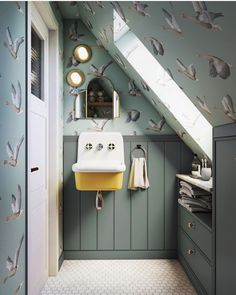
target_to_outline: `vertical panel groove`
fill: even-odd
[[[166,226],[165,219],[166,219],[165,216],[165,207],[166,191],[165,187],[166,185],[166,175],[165,171],[166,163],[166,143],[164,143],[164,180],[163,184],[164,188],[163,186],[164,194],[164,250],[166,246],[166,242],[165,227]]]
[[[149,213],[148,215],[149,211],[148,209],[149,207],[149,201],[148,203],[149,199],[149,189],[147,189],[147,249],[149,249],[149,219],[148,221],[149,217],[148,219]],[[147,142],[147,148],[146,163],[148,165],[147,168],[148,178],[149,176],[149,166],[148,162],[149,156],[149,145]]]
[[[98,251],[98,211],[96,208],[96,248]]]
[[[115,197],[116,195],[114,190],[113,195],[113,250],[115,250],[115,240],[116,242],[115,233],[115,227],[116,223],[115,218]]]

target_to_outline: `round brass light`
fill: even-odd
[[[91,56],[92,56],[92,52],[90,47],[89,46],[84,44],[79,44],[81,45],[76,46],[74,50],[74,56],[76,60],[82,63],[84,63],[90,60]]]
[[[68,84],[73,87],[77,87],[81,86],[84,82],[85,80],[85,76],[83,72],[77,69],[76,69],[69,71],[67,74],[67,75],[66,79]]]

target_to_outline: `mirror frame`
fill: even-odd
[[[81,70],[77,69],[73,69],[69,71],[66,76],[67,83],[72,87],[80,87],[85,81],[85,76],[83,72]],[[71,78],[71,74],[75,72],[79,74],[81,78],[81,82],[76,84],[76,83],[73,82]]]
[[[75,117],[78,119],[92,119],[101,120],[108,119],[110,120],[121,117],[120,116],[120,99],[119,95],[116,90],[115,90],[112,82],[109,78],[105,77],[94,77],[94,78],[90,80],[87,86],[85,91],[79,94],[75,99],[74,107],[75,107]],[[88,117],[88,87],[91,81],[95,80],[93,79],[107,79],[110,83],[112,86],[113,90],[112,101],[113,105],[111,106],[112,110],[112,117],[110,118],[105,118],[107,117],[101,118]],[[76,108],[76,107],[78,104],[79,103],[83,103],[83,106],[80,106],[78,111]],[[84,114],[84,117],[81,116],[81,114]],[[85,107],[85,109],[82,108]]]
[[[100,77],[95,77],[89,81],[89,82],[86,88],[85,108],[85,118],[88,119],[95,119],[97,120],[102,119],[100,120],[109,119],[105,117],[103,118],[99,118],[89,117],[88,114],[88,88],[90,84],[92,81],[98,79],[96,80],[103,79],[109,81],[109,82],[111,85],[113,90],[112,101],[112,118],[108,118],[111,119],[112,119],[120,117],[120,99],[118,93],[117,93],[111,80],[108,78],[104,76]],[[115,117],[114,110],[116,109],[118,114]],[[117,105],[115,109],[114,107],[115,101]],[[118,103],[116,102],[117,100],[118,102]]]
[[[84,44],[80,44],[76,46],[73,51],[73,54],[76,60],[81,63],[85,63],[87,62],[91,59],[92,55],[92,51],[91,49],[88,45]],[[86,49],[88,53],[88,58],[85,60],[80,58],[77,52],[78,47],[79,48],[82,47],[86,48]]]

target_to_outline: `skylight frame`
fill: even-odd
[[[135,34],[131,31],[129,27],[113,9],[114,28],[113,39],[115,45],[130,64],[148,85],[153,92],[157,95],[159,99],[168,109],[177,120],[200,147],[207,156],[212,160],[212,126],[187,96],[184,92],[176,83],[166,70],[162,66],[158,61],[149,51]],[[139,59],[141,55],[143,59]]]

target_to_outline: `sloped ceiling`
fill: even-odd
[[[236,103],[236,88],[234,84],[236,57],[236,37],[233,31],[236,23],[234,13],[236,6],[236,2],[206,2],[212,18],[216,17],[212,22],[204,26],[200,24],[192,2],[140,2],[145,5],[144,12],[138,11],[132,2],[118,2],[120,8],[127,21],[128,25],[135,34],[141,40],[163,67],[170,70],[176,83],[180,86],[189,98],[211,124],[213,126],[229,123],[236,121],[236,115],[233,108]],[[64,18],[75,18],[79,16],[88,28],[101,42],[116,61],[118,55],[124,63],[121,67],[136,83],[157,110],[164,115],[169,124],[193,150],[199,152],[200,148],[192,139],[173,116],[167,108],[152,91],[145,91],[141,84],[141,78],[123,58],[113,41],[113,7],[117,2],[98,2],[60,2],[60,8]],[[185,66],[193,64],[196,70],[196,80],[191,79],[178,71],[177,59],[181,60]],[[166,20],[163,9],[175,17],[180,29],[180,33],[171,30]],[[164,55],[154,54],[152,45],[148,37],[154,37],[160,41],[164,49]],[[209,142],[213,139],[209,138]]]

